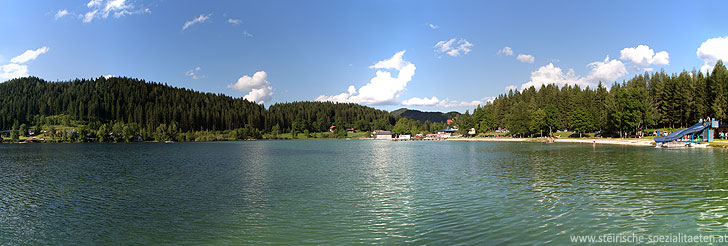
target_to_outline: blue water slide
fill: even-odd
[[[675,131],[664,137],[657,137],[653,140],[658,143],[669,142],[679,139],[686,135],[688,135],[702,131],[710,126],[709,124],[697,123],[696,124],[688,128],[682,129]]]

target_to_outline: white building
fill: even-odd
[[[373,134],[375,135],[375,139],[380,140],[390,140],[396,137],[396,135],[394,132],[386,131],[377,131]]]

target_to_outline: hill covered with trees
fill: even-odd
[[[492,102],[474,109],[472,114],[467,112],[456,119],[461,130],[475,128],[480,132],[485,132],[500,128],[509,130],[513,135],[530,136],[546,135],[553,131],[569,129],[580,133],[598,132],[604,135],[627,135],[647,129],[687,127],[706,117],[718,118],[722,123],[728,121],[728,72],[722,61],[718,61],[712,71],[707,74],[696,71],[667,74],[663,71],[638,75],[622,83],[615,83],[608,89],[600,82],[597,88],[581,88],[577,86],[565,86],[559,89],[555,84],[543,86],[538,89],[531,87],[521,91],[511,91],[506,95],[501,95]]]
[[[119,77],[75,80],[66,82],[50,82],[34,77],[12,79],[0,85],[0,130],[10,130],[11,136],[27,135],[29,131],[41,132],[53,141],[75,142],[96,141],[133,141],[137,139],[154,140],[202,141],[259,138],[278,138],[283,132],[293,137],[306,136],[342,137],[347,135],[343,128],[351,127],[360,131],[383,130],[394,130],[401,133],[422,133],[438,131],[445,126],[442,122],[454,114],[403,109],[389,112],[355,104],[324,102],[295,102],[274,104],[268,108],[241,98],[235,98],[221,94],[205,93],[132,78]],[[728,71],[720,60],[708,75],[697,71],[668,74],[662,72],[641,74],[621,83],[615,83],[608,89],[600,82],[596,88],[582,88],[575,86],[544,85],[537,89],[533,87],[499,96],[495,100],[466,113],[454,116],[461,132],[475,127],[481,133],[501,128],[519,136],[544,136],[556,130],[568,130],[584,133],[596,132],[602,135],[613,136],[627,135],[648,129],[688,127],[702,118],[713,117],[725,123],[728,118]],[[331,125],[338,126],[336,133],[328,134]]]
[[[277,135],[286,132],[325,132],[332,125],[355,128],[359,130],[385,129],[390,131],[396,121],[395,117],[385,111],[355,104],[323,102],[297,102],[276,104],[267,109],[263,106],[240,98],[234,98],[221,94],[205,93],[132,78],[119,77],[75,80],[66,82],[50,82],[34,77],[25,77],[11,80],[0,84],[0,129],[18,130],[23,126],[27,129],[50,132],[52,136],[63,135],[79,138],[91,137],[102,141],[112,137],[114,141],[128,141],[135,136],[140,136],[144,139],[155,139],[200,140],[201,132],[214,132],[226,139],[258,138],[267,133]],[[71,133],[63,132],[57,133],[59,126],[74,126]],[[64,141],[84,141],[78,138]]]
[[[425,112],[417,110],[409,109],[405,108],[401,108],[390,112],[396,117],[406,117],[410,119],[416,120],[423,124],[427,121],[431,122],[444,123],[449,119],[452,119],[460,114],[454,111],[446,113],[438,112]]]

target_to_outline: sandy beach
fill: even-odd
[[[588,139],[568,139],[555,139],[554,142],[559,143],[585,143],[589,144],[593,143],[600,144],[631,145],[632,146],[654,146],[654,141],[651,139],[618,139],[614,138]],[[447,141],[481,141],[504,142],[544,142],[547,140],[540,138],[451,138]]]

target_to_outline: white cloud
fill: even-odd
[[[91,0],[85,5],[90,9],[85,14],[79,15],[84,23],[88,23],[92,21],[97,18],[101,18],[105,19],[111,15],[117,18],[128,15],[141,14],[147,14],[152,12],[147,8],[135,8],[135,6],[126,2],[126,0],[107,0],[104,4],[102,0]]]
[[[538,89],[542,85],[555,84],[559,86],[563,86],[569,84],[587,85],[582,79],[575,75],[574,70],[570,68],[565,74],[561,68],[553,65],[553,63],[548,63],[550,64],[541,67],[535,71],[531,73],[530,81],[521,85],[521,91],[532,86]]]
[[[104,78],[107,79],[114,77],[116,77],[110,74],[106,74],[108,75],[103,75]]]
[[[109,14],[113,12],[115,17],[119,17],[124,15],[124,11],[130,7],[125,2],[125,0],[108,0],[104,9],[103,14],[103,18],[107,18]]]
[[[15,78],[28,76],[28,67],[25,65],[21,65],[12,63],[0,66],[0,82],[2,82]]]
[[[28,67],[29,66],[22,64],[35,59],[41,54],[46,53],[49,49],[48,47],[44,46],[40,48],[35,50],[27,50],[23,53],[11,59],[9,64],[0,65],[0,82],[11,79],[15,78],[28,76]]]
[[[192,79],[197,80],[195,79],[205,78],[205,75],[199,75],[198,72],[202,69],[198,66],[185,72],[185,76],[191,77]]]
[[[401,104],[405,106],[415,106],[438,107],[474,107],[483,104],[483,100],[488,100],[486,97],[481,100],[474,100],[469,102],[463,101],[451,100],[447,99],[441,100],[434,96],[430,98],[422,98],[414,97],[404,101],[403,100]]]
[[[242,91],[247,91],[251,90],[255,88],[260,88],[270,84],[267,80],[267,73],[264,71],[257,71],[252,77],[247,75],[240,77],[235,84],[228,85],[228,88],[230,88]]]
[[[435,53],[444,53],[453,57],[466,54],[470,52],[473,45],[465,39],[455,40],[457,39],[453,38],[447,41],[440,41],[435,44]]]
[[[253,35],[246,31],[243,31],[243,36],[253,38],[251,37],[255,37]]]
[[[435,106],[441,103],[442,102],[438,98],[433,96],[432,98],[420,98],[414,97],[404,101],[402,101],[402,105],[409,106]]]
[[[26,62],[32,60],[36,59],[40,54],[46,53],[49,49],[48,47],[44,46],[40,48],[35,50],[27,50],[23,53],[22,54],[11,59],[10,62],[13,63],[21,64]]]
[[[404,60],[403,57],[406,51],[403,50],[396,53],[390,59],[378,61],[378,62],[368,68],[375,69],[392,69],[401,70],[402,68],[410,63]]]
[[[669,54],[665,51],[661,51],[655,54],[654,50],[650,48],[646,45],[638,45],[637,47],[631,48],[625,48],[620,51],[620,59],[625,61],[629,61],[633,64],[638,65],[644,67],[652,65],[669,65]]]
[[[84,13],[83,22],[86,23],[91,22],[94,18],[95,17],[98,10],[94,10],[90,11],[85,14]]]
[[[517,90],[517,86],[515,85],[509,85],[505,87],[505,91],[512,91],[510,90],[514,91]]]
[[[497,53],[497,54],[502,55],[512,56],[514,54],[511,47],[507,46],[503,47],[505,48],[500,49]]]
[[[721,60],[728,63],[728,36],[722,37],[712,38],[704,41],[698,49],[696,53],[698,58],[704,61],[703,65],[701,66],[701,70],[703,73],[707,73],[707,71],[712,70],[718,60]]]
[[[525,54],[519,54],[516,59],[523,63],[530,63],[530,64],[534,63],[535,59],[535,57],[531,55]]]
[[[58,10],[56,14],[55,15],[55,19],[58,19],[63,17],[69,14],[68,10],[64,9],[62,10]]]
[[[669,55],[666,51],[662,51],[657,53],[656,53],[654,57],[653,58],[653,64],[656,65],[669,65]]]
[[[439,27],[438,25],[434,25],[434,24],[429,23],[427,24],[430,29],[438,29]]]
[[[267,81],[267,73],[264,71],[258,71],[252,76],[245,75],[239,78],[235,84],[228,85],[228,88],[230,88],[242,91],[251,91],[243,97],[250,101],[258,102],[258,104],[262,104],[267,101],[271,100],[274,93],[269,81]]]
[[[587,65],[591,70],[589,74],[586,78],[587,83],[592,83],[600,81],[607,82],[614,81],[623,76],[627,74],[626,68],[622,62],[616,59],[610,60],[608,55],[603,62],[593,62]]]
[[[589,73],[586,77],[581,77],[576,75],[573,69],[569,69],[565,74],[562,69],[553,65],[553,63],[543,66],[531,73],[530,81],[521,85],[521,90],[534,86],[537,90],[542,85],[555,84],[560,87],[567,85],[578,85],[583,88],[588,86],[595,87],[599,81],[606,82],[614,81],[627,74],[626,68],[621,61],[614,59],[612,60],[607,56],[603,62],[593,62],[587,65],[591,69]]]
[[[88,2],[87,5],[88,8],[100,7],[102,2],[101,0],[92,0]]]
[[[262,104],[266,102],[271,100],[273,95],[273,90],[271,86],[266,86],[268,87],[258,88],[254,89],[245,96],[244,95],[244,99],[246,99],[250,101],[257,102],[258,104]]]
[[[194,24],[198,23],[202,23],[206,21],[210,18],[211,14],[206,15],[202,15],[202,13],[199,17],[195,18],[192,20],[185,22],[182,28],[182,30],[185,30]]]
[[[348,102],[371,105],[392,105],[397,104],[396,100],[406,88],[407,84],[415,74],[416,66],[402,58],[406,51],[398,52],[388,59],[380,61],[371,66],[372,69],[381,69],[376,71],[376,76],[372,78],[368,83],[357,90],[354,86],[349,86],[347,92],[332,96],[321,95],[314,100],[319,101]],[[392,77],[391,73],[383,69],[393,69],[398,71],[397,77]]]
[[[236,25],[241,23],[241,20],[237,19],[234,19],[230,18],[226,21],[231,24]]]

